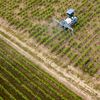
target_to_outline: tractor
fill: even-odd
[[[73,30],[72,26],[77,23],[78,20],[77,17],[74,16],[74,14],[75,10],[73,9],[68,9],[66,13],[67,14],[67,18],[63,20],[60,21],[56,20],[56,21],[59,25],[65,29],[68,29],[72,31],[73,34]]]

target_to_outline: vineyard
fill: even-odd
[[[96,77],[99,81],[98,77],[100,74],[100,22],[100,4],[99,0],[0,0],[0,26],[3,26],[7,28],[16,31],[13,35],[31,47],[37,49],[37,52],[40,47],[42,51],[55,62],[60,64],[61,68],[67,69],[68,64],[69,65],[74,66],[75,69],[81,72],[82,72],[82,77],[85,73],[89,78],[92,77],[98,76]],[[0,91],[0,95],[6,99],[8,98],[11,99],[29,99],[33,98],[37,100],[37,99],[48,100],[55,100],[55,98],[58,100],[80,100],[81,98],[68,89],[63,85],[59,83],[56,79],[52,78],[51,76],[41,69],[40,70],[39,66],[34,64],[8,45],[2,40],[0,40],[0,86],[1,90]],[[75,14],[78,18],[78,23],[73,27],[74,31],[74,35],[71,35],[69,30],[63,31],[64,30],[55,25],[53,18],[55,18],[59,20],[66,18],[66,10],[71,7],[75,9]],[[100,86],[100,83],[99,85],[96,86]]]
[[[99,21],[99,16],[98,14],[100,5],[98,4],[99,0],[92,0],[90,1],[86,0],[82,0],[80,3],[80,0],[75,1],[67,0],[58,1],[60,0],[12,0],[8,1],[2,0],[0,2],[0,14],[1,18],[2,18],[8,22],[10,26],[12,26],[17,30],[22,30],[29,33],[30,37],[34,38],[34,40],[36,40],[39,45],[44,45],[44,47],[48,48],[50,52],[55,54],[61,58],[67,61],[67,64],[72,64],[75,66],[79,66],[83,71],[87,72],[91,75],[94,75],[97,71],[98,70],[100,65],[98,62],[100,62],[99,56],[99,52],[100,50],[98,44],[100,36],[99,33],[99,24],[97,24]],[[74,25],[75,32],[75,36],[70,36],[69,32],[67,31],[65,32],[61,30],[57,29],[57,27],[51,27],[50,24],[53,16],[58,17],[56,18],[61,19],[66,16],[65,13],[66,9],[70,7],[70,6],[74,8],[77,12],[76,11],[76,15],[78,15],[78,23],[75,27]]]
[[[0,84],[1,91],[0,89],[0,94],[3,98],[8,100],[9,99],[22,99],[20,100],[24,99],[27,100],[32,98],[37,100],[37,99],[41,100],[40,99],[50,100],[54,100],[55,98],[59,100],[64,99],[69,99],[69,100],[74,98],[74,100],[78,100],[82,99],[73,93],[73,92],[66,88],[61,84],[56,81],[58,80],[56,80],[43,71],[44,70],[39,69],[39,67],[28,60],[23,56],[19,54],[19,53],[4,42],[5,41],[0,40],[0,69],[1,67],[0,74]],[[10,52],[9,50],[10,48]]]

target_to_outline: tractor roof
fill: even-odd
[[[73,9],[69,9],[69,11],[68,9],[66,13],[70,15],[71,15],[72,13],[73,15],[75,10]]]

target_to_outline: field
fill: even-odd
[[[99,15],[100,9],[99,0],[0,0],[0,28],[3,32],[0,33],[2,35],[16,44],[35,58],[42,62],[49,68],[56,70],[59,74],[72,84],[86,93],[86,95],[91,95],[91,100],[99,100],[100,96],[100,88],[98,88],[100,85],[100,22],[100,13]],[[44,71],[40,69],[40,65],[36,65],[28,59],[23,56],[17,52],[19,50],[15,50],[5,43],[3,42],[1,37],[0,44],[0,55],[1,81],[1,87],[3,91],[2,96],[7,95],[12,98],[12,97],[21,98],[25,99],[33,97],[39,99],[39,97],[43,99],[45,96],[45,99],[55,99],[59,100],[66,99],[70,100],[75,99],[82,99],[75,94],[57,81]],[[75,8],[75,14],[78,18],[78,23],[73,26],[74,34],[72,35],[69,30],[65,31],[55,24],[54,19],[61,20],[66,18],[66,10],[69,8]],[[7,82],[14,89],[13,85],[16,85],[16,95],[8,89]],[[38,52],[44,54],[39,59],[37,56]],[[21,45],[19,41],[18,43],[17,38],[25,44]],[[51,62],[55,62],[52,65]],[[60,66],[61,67],[57,67],[57,65]],[[23,85],[18,85],[21,83]],[[4,33],[3,28],[5,31]],[[5,82],[5,84],[2,83]]]
[[[99,18],[98,14],[99,10],[98,0],[94,1],[96,0],[87,1],[89,0],[83,0],[80,2],[79,3],[80,0],[72,2],[69,0],[61,0],[63,1],[55,0],[48,1],[44,0],[28,0],[24,1],[18,0],[11,0],[6,2],[3,0],[1,0],[0,3],[0,16],[8,22],[10,26],[12,26],[17,30],[23,30],[24,32],[28,32],[30,36],[28,37],[31,37],[38,42],[40,46],[42,43],[45,47],[49,49],[49,51],[55,54],[61,58],[64,59],[66,59],[67,63],[68,64],[72,64],[75,66],[80,66],[83,71],[87,72],[91,75],[94,75],[97,71],[98,70],[100,65],[98,62],[100,62],[99,55],[98,56],[99,50],[100,50],[98,46],[99,42],[99,37],[100,39],[99,32],[99,26],[98,21],[99,23]],[[76,9],[76,17],[77,15],[79,20],[78,23],[74,28],[75,30],[75,34],[74,36],[70,36],[69,32],[63,32],[62,30],[56,29],[58,28],[51,25],[52,26],[50,26],[53,15],[54,16],[59,19],[61,19],[66,16],[65,13],[66,9],[70,7],[70,6]]]
[[[0,74],[0,84],[1,91],[0,89],[0,94],[3,98],[4,99],[8,100],[15,99],[19,100],[26,99],[24,100],[32,99],[32,98],[37,100],[38,99],[52,100],[56,98],[57,100],[66,99],[64,100],[69,99],[69,100],[74,98],[76,100],[81,100],[81,98],[76,95],[71,91],[61,84],[56,81],[58,80],[56,80],[39,68],[39,67],[28,60],[23,56],[20,54],[15,50],[5,43],[4,41],[0,40],[0,69],[1,67]],[[10,52],[9,50],[10,48]]]

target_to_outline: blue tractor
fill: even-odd
[[[74,14],[75,10],[73,9],[68,9],[66,13],[68,17],[65,19],[60,21],[56,20],[56,21],[59,25],[65,29],[70,29],[72,32],[73,34],[73,30],[72,26],[77,23],[78,20],[77,17],[74,16]]]

